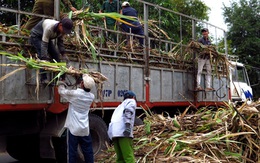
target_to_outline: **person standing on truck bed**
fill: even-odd
[[[128,25],[123,23],[122,26],[121,26],[124,31],[130,33],[130,32],[134,34],[141,35],[143,36],[144,34],[142,26],[138,20],[138,14],[136,10],[134,8],[130,7],[130,6],[129,2],[126,1],[122,3],[122,14],[127,16],[131,16],[133,18],[137,20],[133,21],[135,20],[131,20],[123,19],[134,26],[130,26]],[[139,39],[139,43],[142,48],[143,46],[143,42],[145,41],[143,41],[144,39],[140,37],[137,39]]]
[[[133,131],[135,116],[136,105],[137,105],[136,101],[136,97],[135,93],[131,91],[128,91],[124,93],[124,101],[115,109],[111,118],[111,121],[109,125],[108,133],[109,137],[113,142],[117,157],[116,162],[119,163],[134,163],[135,161],[134,153],[133,148]]]
[[[82,151],[86,163],[94,163],[94,156],[92,146],[92,141],[90,133],[89,122],[89,113],[90,107],[94,99],[94,94],[90,92],[95,83],[92,77],[87,74],[83,74],[83,79],[80,83],[80,87],[75,90],[70,90],[65,88],[66,84],[62,81],[57,82],[59,94],[69,102],[69,107],[66,120],[65,122],[65,126],[68,130],[68,163],[76,163],[77,159],[77,155],[78,143],[81,147]]]
[[[72,20],[68,18],[65,18],[60,21],[58,21],[50,19],[46,19],[41,21],[31,30],[30,37],[30,42],[36,49],[38,56],[41,60],[50,60],[50,58],[48,54],[49,53],[52,59],[57,60],[55,61],[60,62],[59,53],[64,57],[65,57],[65,50],[63,42],[63,36],[66,34],[70,34],[72,30],[73,26],[73,24]],[[41,82],[47,84],[50,82],[47,79],[47,74],[42,72],[41,77]],[[57,39],[57,44],[59,51],[56,49],[54,44],[51,40]]]
[[[102,12],[109,13],[115,12],[117,13],[121,13],[121,2],[117,0],[106,0],[103,4],[100,10],[99,9],[99,13],[104,13]],[[104,21],[105,28],[107,28],[113,30],[114,30],[116,22],[117,21],[111,18],[107,17],[106,17]],[[113,40],[112,41],[116,42],[116,34],[111,32],[108,32],[108,36],[105,37],[109,37]]]
[[[33,14],[37,14],[49,16],[54,16],[54,0],[36,0],[33,7]],[[36,24],[42,20],[42,17],[35,16],[31,16],[31,17],[26,23],[24,28],[28,30],[31,30]],[[70,1],[68,0],[63,0],[63,3],[70,8],[71,11],[76,11],[77,9],[73,7]]]
[[[201,82],[201,76],[204,65],[206,66],[206,73],[207,71],[206,78],[206,87],[205,91],[212,91],[215,89],[211,88],[211,67],[210,58],[210,54],[206,53],[203,53],[199,55],[198,60],[198,64],[197,81],[197,86],[196,90],[203,90],[200,84]],[[209,32],[207,28],[204,28],[201,30],[203,37],[198,40],[198,42],[202,43],[204,45],[211,45],[211,41],[209,39],[209,35],[208,37]]]

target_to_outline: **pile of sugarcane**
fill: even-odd
[[[260,122],[260,102],[249,105],[251,106],[245,104],[239,107],[235,108],[231,105],[226,104],[226,106],[222,108],[208,109],[210,108],[202,108],[193,113],[186,113],[190,109],[188,108],[181,114],[170,117],[167,113],[163,114],[153,114],[146,110],[146,116],[144,119],[144,125],[134,127],[134,147],[136,162],[154,162],[158,163],[165,162],[194,162],[199,163],[204,162],[208,163],[221,162],[230,162],[234,163],[247,162],[260,162],[260,132],[259,128]],[[96,158],[96,162],[115,162],[116,157],[113,145]]]

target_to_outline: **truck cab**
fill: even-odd
[[[244,64],[237,62],[238,58],[234,59],[236,60],[232,59],[234,61],[230,61],[231,66],[230,71],[230,86],[231,96],[232,102],[243,102],[247,101],[247,103],[251,103],[253,98],[253,96],[252,87],[251,87],[247,72],[245,67]],[[230,57],[229,58],[230,60]]]

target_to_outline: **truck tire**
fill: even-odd
[[[13,136],[8,136],[6,140],[6,150],[9,155],[14,158],[20,161],[25,162],[36,162],[40,160],[39,135],[37,134],[33,134],[29,135],[25,135]]]
[[[109,141],[109,138],[107,132],[107,126],[105,122],[104,122],[102,118],[94,114],[91,114],[89,115],[90,131],[92,139],[92,143],[94,155],[95,156],[101,152],[101,150],[105,149],[106,147],[106,143],[110,142]]]

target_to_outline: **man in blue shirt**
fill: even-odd
[[[206,73],[207,71],[206,78],[206,91],[211,91],[215,89],[211,88],[211,67],[210,58],[210,54],[207,54],[203,53],[198,56],[198,65],[197,82],[197,86],[196,90],[203,90],[201,86],[200,87],[201,80],[201,76],[204,65],[206,66]],[[204,28],[201,30],[203,37],[198,40],[198,42],[202,43],[204,45],[211,45],[211,43],[208,36],[209,32],[207,28]]]
[[[122,5],[122,14],[127,16],[131,16],[132,18],[136,19],[135,21],[131,20],[125,19],[124,20],[132,24],[134,26],[130,26],[126,24],[122,24],[122,29],[126,32],[135,34],[143,36],[144,34],[142,27],[142,26],[138,20],[138,14],[136,10],[134,8],[130,7],[130,6],[129,2],[123,2]],[[143,38],[139,37],[138,36],[140,46],[143,46]]]

